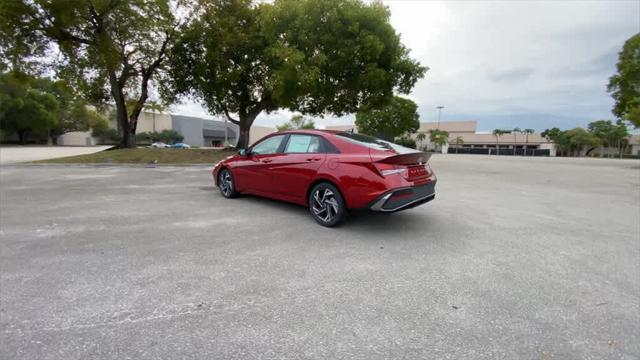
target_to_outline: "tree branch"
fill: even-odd
[[[94,43],[92,40],[86,39],[73,34],[67,30],[57,27],[54,20],[49,13],[43,13],[44,18],[40,18],[32,13],[27,14],[31,19],[37,23],[41,23],[44,24],[36,29],[42,31],[46,34],[52,38],[62,41],[68,40],[87,45],[90,45]]]
[[[237,125],[240,125],[240,121],[237,120],[231,117],[228,111],[224,105],[221,105],[222,108],[225,115],[228,119],[228,120]]]
[[[267,110],[270,108],[271,102],[271,97],[269,93],[265,93],[259,102],[255,103],[248,112],[248,116],[253,119],[254,118],[258,116],[263,110]]]

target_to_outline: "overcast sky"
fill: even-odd
[[[533,128],[539,131],[552,126],[567,128],[585,125],[594,119],[613,119],[611,112],[612,100],[606,89],[607,80],[614,72],[618,53],[626,39],[640,31],[640,1],[468,1],[438,1],[395,0],[384,2],[390,7],[392,24],[401,35],[402,41],[411,51],[412,56],[430,68],[424,79],[420,80],[409,97],[418,104],[421,121],[434,121],[437,117],[436,105],[443,105],[442,120],[478,120],[478,131],[490,131],[496,128]],[[292,114],[286,111],[259,116],[255,124],[273,126],[285,122]],[[198,104],[188,102],[173,108],[173,112],[191,115],[208,115]],[[348,124],[353,122],[353,116],[338,118],[328,116],[316,119],[316,125]]]

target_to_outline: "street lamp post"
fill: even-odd
[[[441,112],[444,107],[445,106],[439,106],[435,107],[438,109],[438,116],[437,129],[439,130],[440,121],[441,117]]]
[[[225,115],[225,121],[224,125],[225,127],[225,131],[224,136],[225,134],[224,141],[224,146],[225,148],[229,147],[228,138],[228,131],[227,122],[227,118]]]

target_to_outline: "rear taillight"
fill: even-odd
[[[389,176],[395,174],[401,174],[407,171],[405,170],[407,169],[391,169],[387,170],[382,170],[381,173],[384,176]]]
[[[379,173],[383,176],[391,176],[397,174],[399,174],[403,176],[407,176],[407,168],[403,166],[396,165],[384,163],[374,163],[375,166]]]
[[[428,163],[424,165],[425,167],[426,173],[427,171],[428,180],[431,181],[435,180],[436,178],[435,174]]]

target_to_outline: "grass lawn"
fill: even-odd
[[[155,161],[158,164],[214,164],[220,160],[228,156],[236,153],[236,151],[209,149],[169,149],[147,148],[137,148],[133,149],[122,149],[108,150],[90,154],[66,157],[37,161],[34,163],[103,163],[136,164],[147,164]]]

